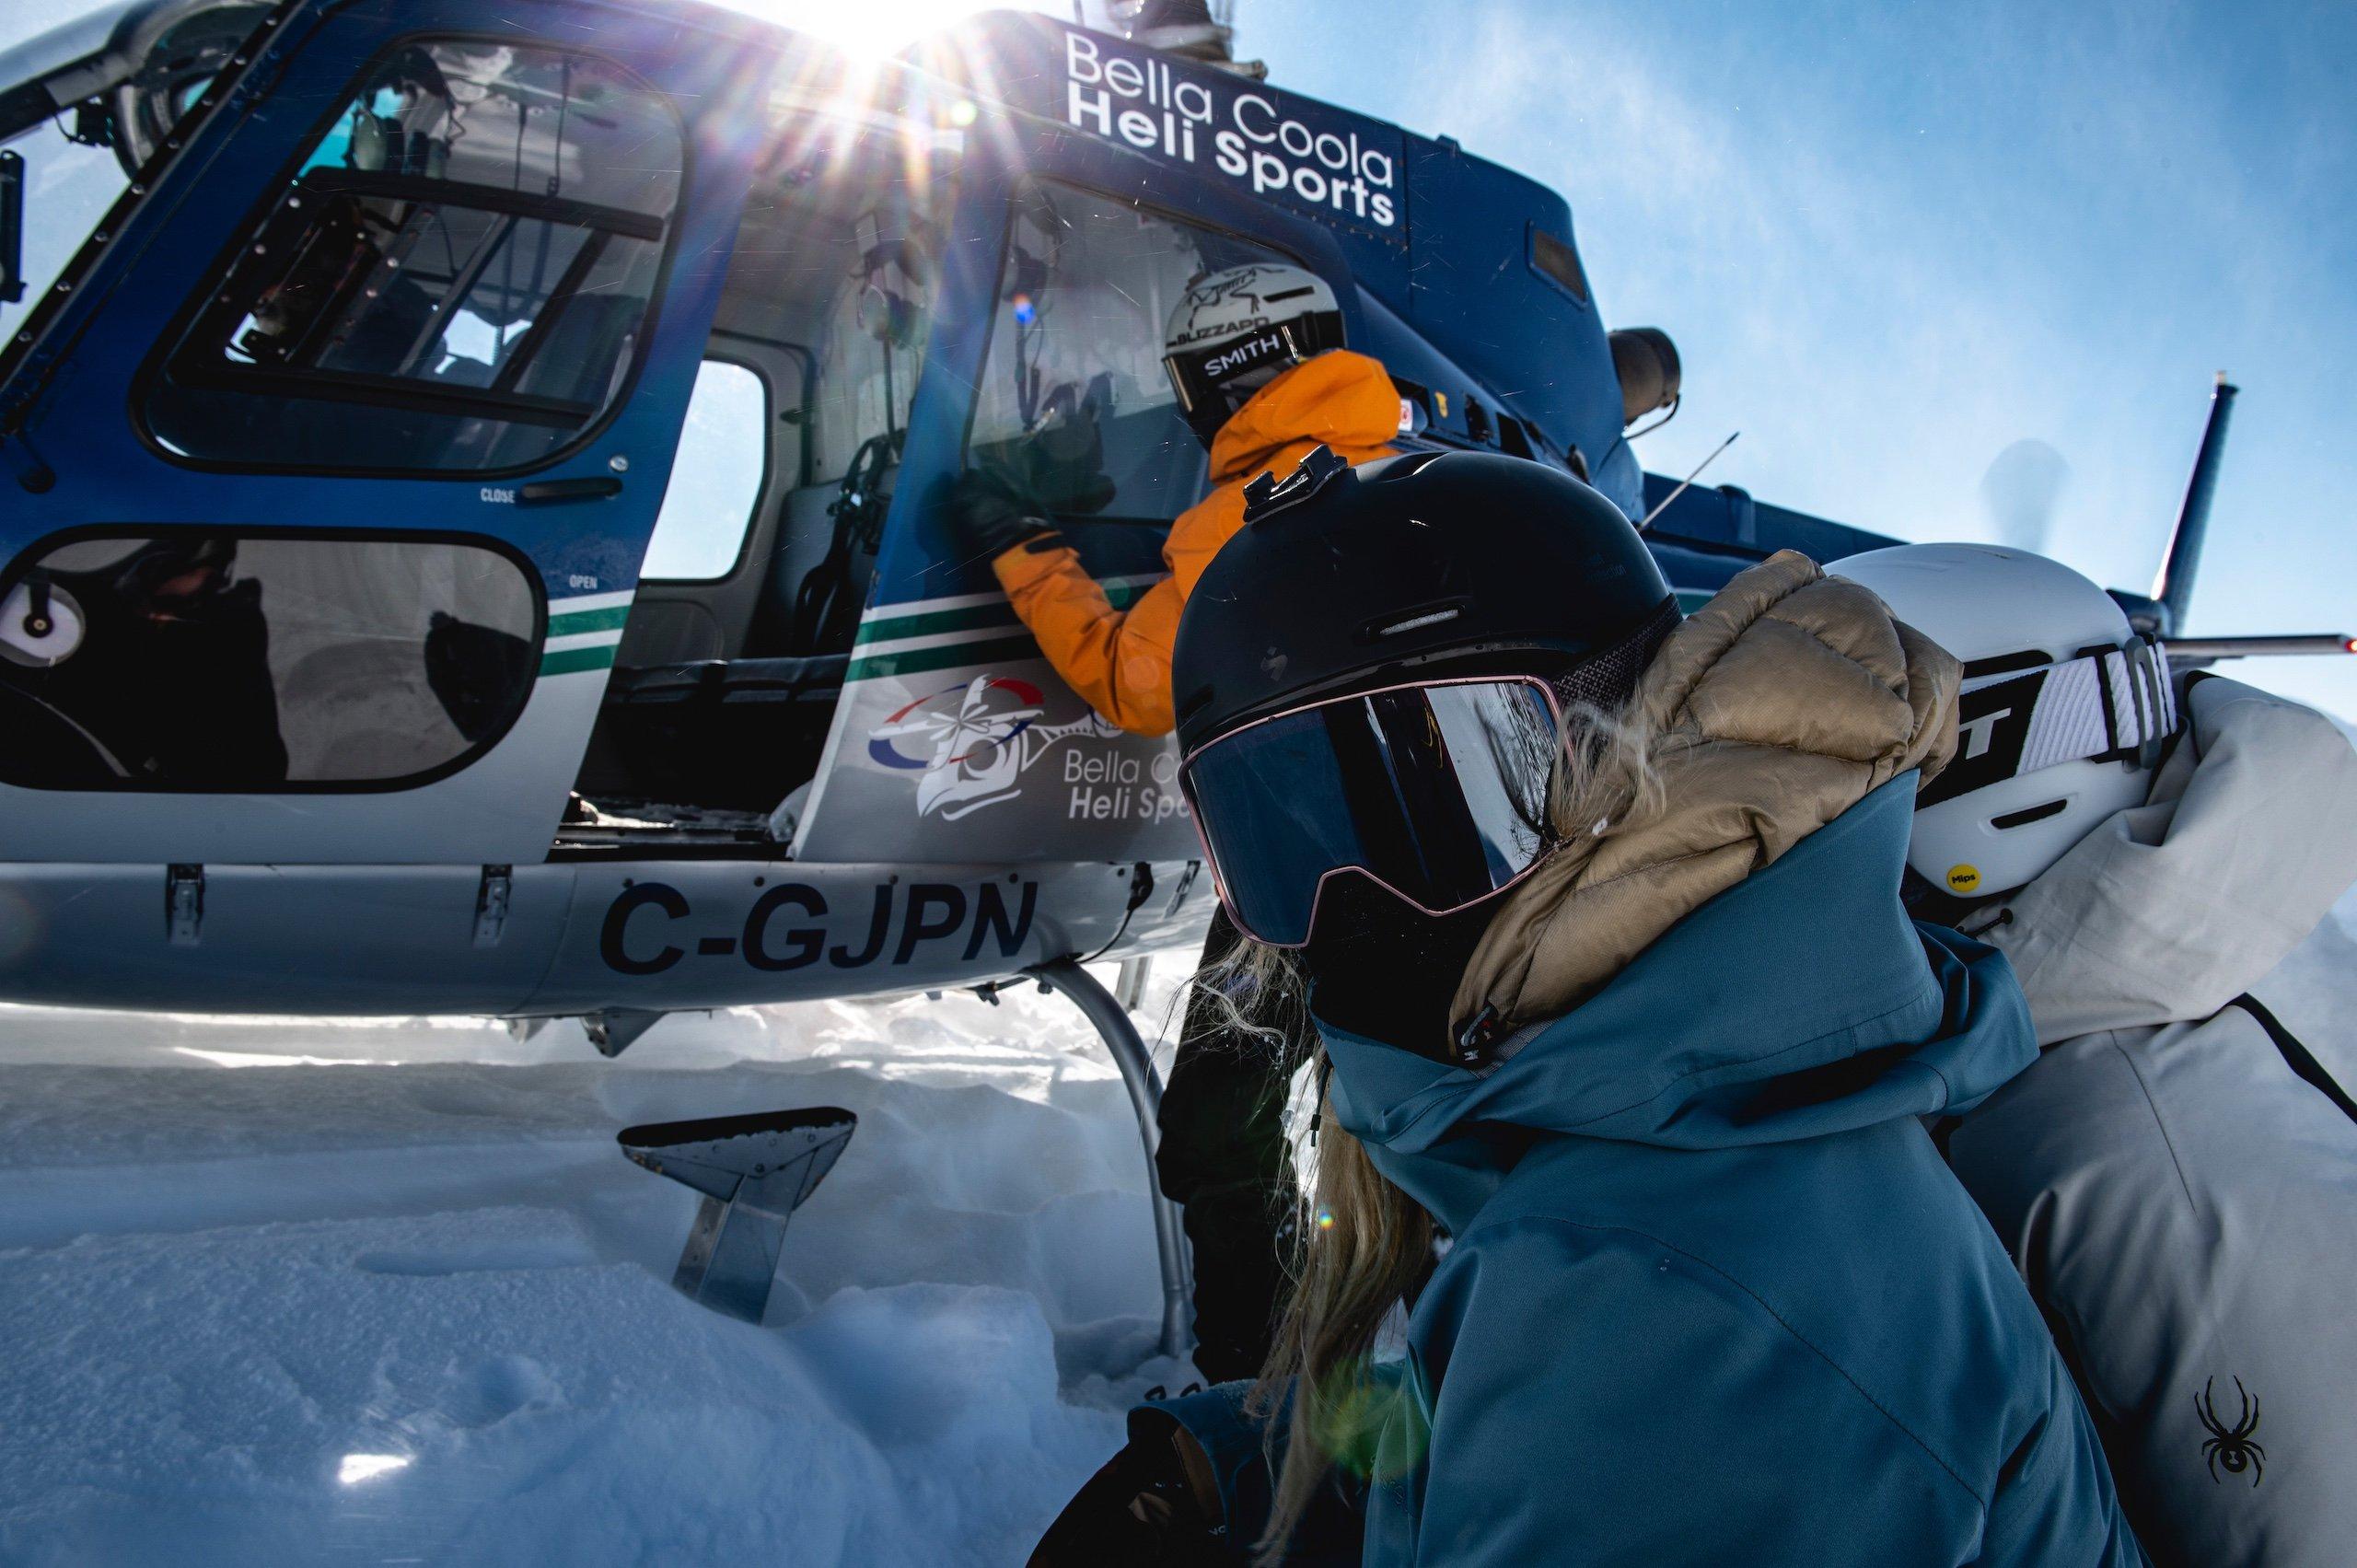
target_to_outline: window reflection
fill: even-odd
[[[388,787],[443,770],[505,732],[520,711],[536,677],[540,609],[531,581],[511,557],[488,547],[445,541],[293,538],[175,529],[149,536],[87,539],[48,550],[15,581],[0,608],[0,706],[17,740],[0,758],[0,779],[33,788],[262,792],[334,786]]]
[[[1181,415],[1162,362],[1165,323],[1190,280],[1199,273],[1257,261],[1289,261],[1266,246],[1174,220],[1107,196],[1042,183],[1019,197],[1003,264],[999,298],[968,453],[971,465],[1004,463],[1017,443],[1055,424],[1066,431],[1057,448],[1081,454],[1089,472],[1074,473],[1056,488],[1085,503],[1072,508],[1121,520],[1166,522],[1201,497],[1205,453]]]
[[[411,44],[377,64],[312,148],[279,207],[233,255],[149,404],[154,431],[172,450],[203,459],[316,468],[466,470],[516,466],[556,453],[610,406],[630,366],[654,289],[680,176],[681,133],[666,99],[612,64],[558,51],[449,41]]]

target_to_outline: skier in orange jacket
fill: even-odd
[[[1341,318],[1331,288],[1314,273],[1289,265],[1252,264],[1213,273],[1193,282],[1173,313],[1166,335],[1166,360],[1183,410],[1209,449],[1212,493],[1173,521],[1163,552],[1170,574],[1124,611],[1114,608],[1037,498],[1002,474],[977,470],[962,475],[951,504],[956,521],[970,546],[987,553],[1017,613],[1060,676],[1109,722],[1139,735],[1162,735],[1173,729],[1168,662],[1179,615],[1200,573],[1242,525],[1244,485],[1264,470],[1283,476],[1321,442],[1355,464],[1384,456],[1399,425],[1399,397],[1379,363],[1341,347]]]
[[[1298,267],[1257,263],[1212,273],[1191,283],[1166,328],[1165,360],[1182,412],[1209,451],[1213,492],[1173,522],[1163,553],[1170,574],[1124,611],[1116,609],[1059,535],[1050,513],[1086,514],[1106,505],[1111,487],[1097,470],[1096,431],[1083,421],[1048,426],[1007,470],[970,472],[959,479],[951,511],[970,549],[988,557],[1020,617],[1061,677],[1114,725],[1154,736],[1174,728],[1169,659],[1180,612],[1199,576],[1243,522],[1245,485],[1265,470],[1283,477],[1321,442],[1356,464],[1385,456],[1401,424],[1399,394],[1377,361],[1345,349],[1336,296],[1323,280]],[[1275,1037],[1229,1028],[1226,1010],[1199,995],[1190,1002],[1159,1115],[1158,1179],[1166,1195],[1181,1205],[1194,1256],[1196,1368],[1212,1382],[1254,1376],[1266,1355],[1284,1278],[1278,1229],[1295,1185],[1283,1123],[1284,1088],[1306,1025],[1237,998],[1239,1007]],[[1237,939],[1234,927],[1216,912],[1203,958],[1207,968],[1224,958]]]

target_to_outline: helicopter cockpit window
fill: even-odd
[[[1202,497],[1206,455],[1182,416],[1161,359],[1165,322],[1190,279],[1201,273],[1257,261],[1291,260],[1263,245],[1182,222],[1111,197],[1041,183],[1017,198],[1004,257],[992,336],[968,447],[970,466],[1006,461],[1017,444],[1056,428],[1067,434],[1052,449],[1072,454],[1070,482],[1054,486],[1071,512],[1128,522],[1166,523]]]
[[[587,55],[476,41],[411,42],[374,64],[307,153],[274,210],[233,252],[148,395],[148,427],[168,449],[206,461],[318,470],[464,471],[519,468],[551,459],[604,414],[628,379],[656,281],[681,177],[681,126],[666,99],[619,67]]]
[[[325,538],[178,529],[82,538],[41,551],[0,598],[0,707],[14,740],[0,755],[0,779],[24,788],[274,793],[404,787],[446,773],[498,740],[520,714],[537,676],[543,610],[534,580],[517,559],[492,545],[444,540]]]

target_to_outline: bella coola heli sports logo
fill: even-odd
[[[888,769],[923,772],[917,787],[917,812],[952,821],[1021,794],[1021,777],[1053,745],[1067,738],[1110,739],[1121,732],[1092,711],[1069,725],[1041,726],[1043,692],[1032,683],[1014,678],[984,675],[903,705],[869,732],[870,760]],[[902,741],[917,742],[922,756],[900,749]]]
[[[1255,196],[1283,192],[1298,201],[1386,229],[1396,226],[1399,215],[1397,162],[1389,152],[1364,144],[1355,130],[1341,134],[1288,116],[1270,98],[1251,91],[1228,94],[1209,84],[1180,76],[1167,62],[1109,51],[1088,32],[1065,32],[1066,122],[1109,140],[1192,164],[1208,149],[1213,163],[1223,174],[1248,182]]]

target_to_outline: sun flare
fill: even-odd
[[[728,6],[809,35],[854,54],[876,59],[886,58],[917,39],[983,10],[1006,8],[1053,10],[1054,14],[1068,14],[1068,8],[1022,5],[1020,0],[720,0]]]

